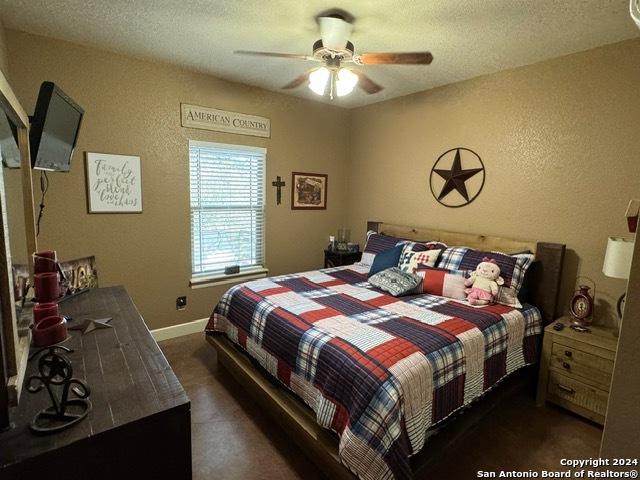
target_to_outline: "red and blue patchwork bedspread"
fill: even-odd
[[[396,298],[372,287],[366,280],[369,266],[355,265],[262,279],[231,287],[216,307],[207,326],[207,333],[221,332],[243,349],[276,379],[302,399],[315,413],[318,424],[339,434],[339,453],[343,464],[362,479],[411,478],[409,457],[422,449],[428,429],[481,395],[505,376],[538,359],[542,325],[540,313],[535,307],[526,305],[520,311],[499,304],[479,308],[442,297],[425,294]]]

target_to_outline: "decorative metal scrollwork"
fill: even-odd
[[[44,352],[38,359],[38,370],[40,375],[31,376],[27,381],[27,390],[31,393],[37,393],[45,387],[53,404],[37,413],[30,425],[31,430],[37,433],[52,433],[61,431],[79,422],[85,418],[91,409],[91,403],[88,399],[90,392],[90,388],[80,380],[73,377],[73,370],[70,360],[64,355],[58,352],[73,352],[68,348],[60,345],[40,349],[29,358],[30,361]],[[77,398],[68,398],[72,392]]]

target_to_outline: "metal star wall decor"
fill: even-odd
[[[477,198],[484,185],[485,177],[485,169],[481,158],[472,150],[462,147],[457,147],[443,153],[436,161],[431,171],[430,178],[430,184],[431,192],[438,202],[447,207],[456,208],[467,205]],[[473,182],[468,186],[466,182],[480,174],[482,180]],[[464,155],[464,165],[472,168],[462,168]],[[446,166],[451,164],[451,168],[437,168]]]

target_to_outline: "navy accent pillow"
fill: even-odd
[[[392,267],[397,267],[399,262],[400,257],[404,248],[404,244],[400,244],[392,248],[379,253],[375,257],[368,274],[369,277],[377,273]]]

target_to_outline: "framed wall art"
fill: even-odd
[[[87,200],[89,213],[142,213],[142,194],[140,157],[134,156],[86,152],[86,159]]]
[[[327,193],[328,175],[324,174],[307,173],[299,172],[292,172],[292,194],[291,209],[312,210],[326,209],[327,199]]]

